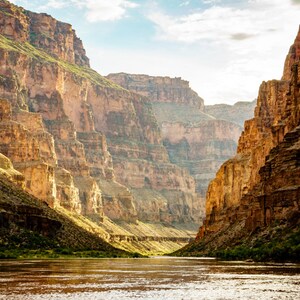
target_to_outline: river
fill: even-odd
[[[65,299],[79,300],[102,299],[114,299],[118,300],[125,299],[185,300],[218,299],[251,299],[256,300],[283,299],[300,300],[300,265],[290,264],[268,264],[244,262],[223,262],[212,259],[158,257],[146,259],[83,259],[61,260],[12,260],[0,261],[0,299],[10,300]]]

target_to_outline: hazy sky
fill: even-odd
[[[280,79],[286,54],[296,35],[300,21],[300,0],[108,0],[14,0],[13,2],[27,9],[39,12],[45,12],[62,21],[71,23],[79,36],[83,41],[93,68],[103,75],[115,72],[122,72],[179,77],[190,81],[190,85],[204,99],[206,104],[221,103],[232,103],[242,100],[253,100],[257,95],[259,85],[263,80]]]

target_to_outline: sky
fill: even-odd
[[[92,67],[102,75],[120,72],[161,76],[179,77],[190,82],[190,86],[204,99],[206,105],[218,103],[232,104],[238,101],[251,101],[257,97],[259,85],[264,80],[281,79],[285,57],[298,32],[300,20],[300,0],[13,0],[12,2],[29,10],[48,13],[59,20],[72,24],[77,34],[82,40]]]

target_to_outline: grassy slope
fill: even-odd
[[[287,261],[294,262],[300,262],[300,229],[297,220],[295,222],[291,222],[280,224],[274,224],[261,230],[246,234],[246,233],[241,230],[241,224],[237,223],[221,232],[202,240],[197,240],[174,253],[175,256],[205,256],[216,257],[227,260],[240,260],[251,259],[255,261],[274,261],[283,262]],[[222,246],[216,247],[215,241],[217,241],[223,235],[226,241]],[[227,236],[231,234],[233,235],[231,237]]]

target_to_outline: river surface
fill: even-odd
[[[222,262],[211,259],[158,257],[146,259],[85,259],[63,260],[22,260],[0,261],[0,299],[10,300],[63,299],[81,300],[100,299],[143,299],[170,300],[233,299],[287,299],[296,300],[300,299],[300,265],[263,264],[239,262]]]

